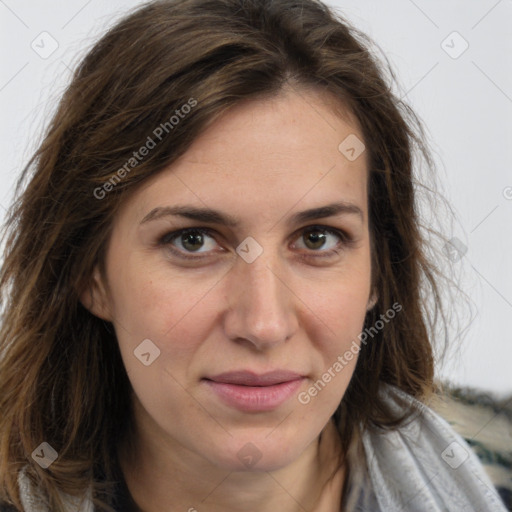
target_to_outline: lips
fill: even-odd
[[[277,409],[297,393],[305,377],[298,373],[285,370],[276,370],[262,374],[258,374],[248,371],[236,371],[224,373],[203,379],[213,396],[224,404],[243,412],[263,412]]]
[[[285,370],[277,370],[258,375],[255,373],[247,371],[236,371],[223,373],[206,379],[216,382],[230,384],[250,386],[270,386],[286,382],[297,380],[303,377],[301,374]]]

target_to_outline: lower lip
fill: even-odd
[[[248,412],[261,412],[273,410],[282,404],[298,391],[304,378],[294,380],[268,386],[248,386],[223,383],[208,380],[204,380],[216,394],[227,404],[240,410]]]

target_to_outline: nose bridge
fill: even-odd
[[[245,339],[260,347],[277,344],[284,341],[291,336],[296,326],[296,322],[293,306],[292,291],[283,283],[285,279],[285,267],[277,251],[268,247],[261,252],[254,260],[250,258],[244,259],[243,253],[238,257],[230,280],[228,301],[231,305],[230,311],[226,320],[226,329],[228,336],[232,339]]]

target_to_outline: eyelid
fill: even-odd
[[[347,249],[356,244],[355,238],[349,233],[342,229],[320,224],[312,224],[303,227],[294,232],[291,237],[297,238],[297,234],[301,234],[310,230],[317,229],[321,231],[338,236],[342,247],[338,247],[328,250],[308,250],[310,254],[301,256],[306,258],[310,257],[314,258],[331,257],[343,250]],[[201,226],[197,227],[191,227],[183,228],[166,233],[157,240],[157,245],[162,246],[168,246],[170,250],[180,258],[195,260],[199,260],[208,257],[209,252],[201,253],[185,253],[173,246],[171,242],[183,235],[189,232],[198,232],[209,236],[215,239],[216,231],[211,228]]]

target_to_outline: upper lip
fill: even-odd
[[[251,386],[269,386],[302,378],[303,376],[298,373],[286,370],[276,370],[261,374],[257,374],[254,372],[241,370],[243,371],[234,371],[222,373],[211,377],[207,377],[207,380],[216,381],[214,382]]]

